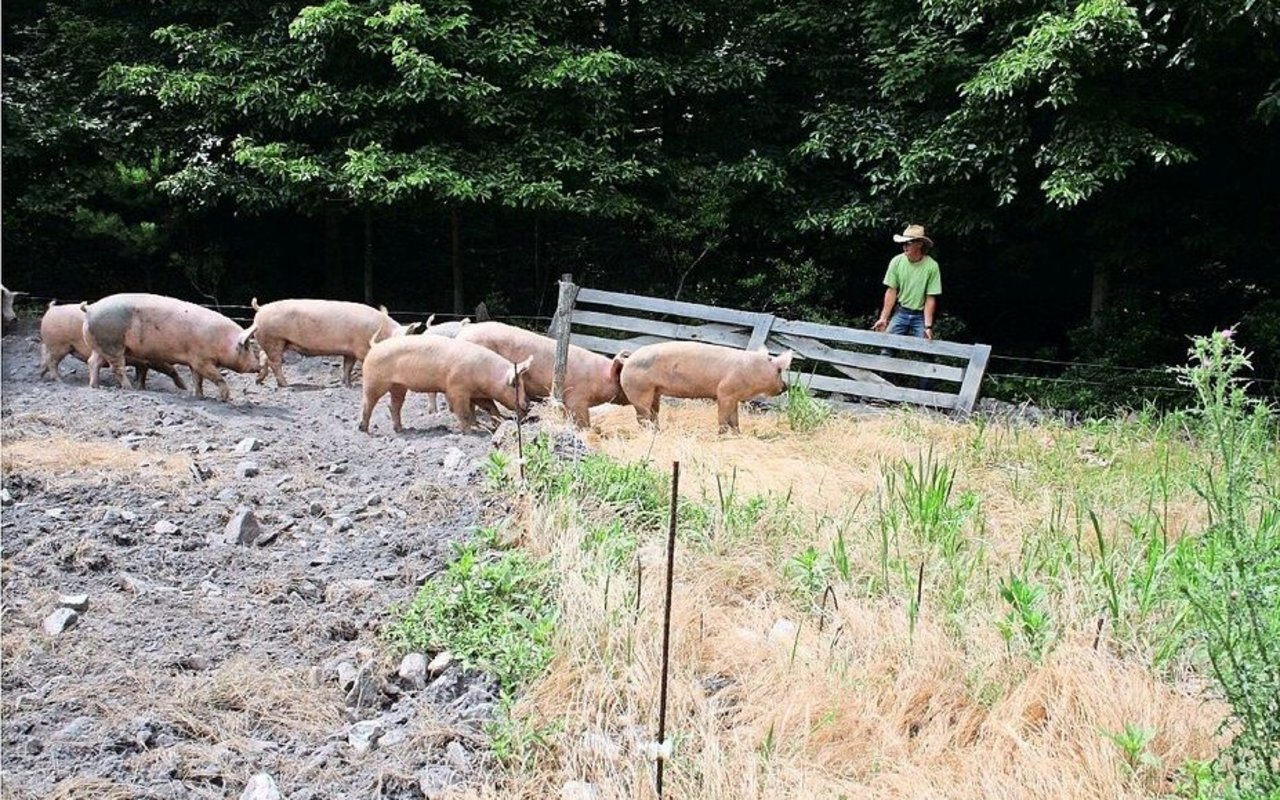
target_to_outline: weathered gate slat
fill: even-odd
[[[865,382],[789,371],[787,377],[789,382],[793,381],[811,389],[897,402],[905,402],[953,410],[957,404],[957,396],[953,394]]]
[[[787,335],[777,335],[773,340],[807,358],[824,361],[833,365],[858,367],[867,370],[877,370],[938,380],[961,383],[965,371],[956,367],[832,348],[815,341]]]
[[[944,341],[932,341],[921,338],[880,333],[809,322],[780,321],[773,326],[774,333],[788,333],[807,337],[875,347],[911,351],[931,355],[970,359],[974,346]]]

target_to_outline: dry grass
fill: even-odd
[[[191,459],[182,455],[171,455],[145,450],[132,450],[122,445],[109,442],[80,440],[61,437],[6,439],[2,453],[3,471],[8,474],[44,474],[94,471],[101,472],[136,473],[141,469],[148,468],[162,475],[175,476],[187,474]]]
[[[1172,792],[1182,763],[1212,758],[1223,743],[1215,737],[1226,706],[1205,700],[1196,686],[1175,683],[1153,666],[1154,621],[1129,623],[1122,646],[1111,646],[1111,625],[1095,650],[1096,594],[1066,576],[1053,596],[1054,645],[1042,660],[1005,646],[997,625],[1006,610],[993,586],[997,577],[1023,568],[1028,543],[1041,539],[1066,548],[1082,525],[1087,537],[1074,553],[1083,560],[1097,557],[1085,510],[1097,512],[1110,542],[1132,537],[1126,522],[1149,510],[1153,471],[1160,462],[1178,470],[1186,455],[1137,441],[1108,441],[1108,431],[989,429],[900,413],[861,419],[838,417],[811,434],[792,436],[776,415],[743,417],[744,435],[717,437],[712,405],[664,406],[662,433],[641,431],[627,408],[600,414],[592,444],[620,461],[681,462],[682,496],[707,499],[714,509],[736,471],[736,493],[791,497],[782,520],[763,519],[751,532],[715,530],[706,544],[683,539],[677,555],[669,723],[676,749],[667,771],[668,796],[708,798],[882,797],[887,798],[1139,798]],[[652,765],[641,752],[656,728],[661,636],[662,536],[641,533],[639,556],[647,576],[639,613],[631,609],[632,576],[606,573],[582,546],[587,526],[569,504],[535,505],[526,518],[525,546],[552,561],[561,578],[557,660],[516,711],[531,727],[557,730],[535,769],[517,771],[497,797],[553,797],[568,780],[592,781],[605,798],[652,798]],[[953,499],[969,491],[980,500],[963,527],[966,547],[985,553],[982,569],[957,607],[938,560],[919,542],[903,544],[907,564],[931,558],[920,616],[913,627],[908,614],[909,585],[867,589],[879,569],[871,532],[886,503],[885,474],[895,464],[918,463],[930,454],[957,470]],[[784,563],[809,544],[826,551],[838,530],[847,531],[855,580],[837,583],[840,608],[822,622],[785,575]],[[1107,735],[1128,723],[1157,731],[1147,750],[1160,764],[1131,769]],[[1203,521],[1190,491],[1174,490],[1160,501],[1172,536]],[[596,731],[623,747],[616,760],[583,743]]]

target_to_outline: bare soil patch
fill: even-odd
[[[63,362],[63,384],[37,378],[39,349],[34,322],[24,321],[3,336],[3,496],[0,588],[3,592],[0,730],[2,797],[237,798],[254,775],[266,772],[287,798],[422,797],[426,788],[480,783],[488,768],[481,732],[496,700],[487,677],[452,666],[424,687],[402,679],[380,635],[392,606],[409,601],[423,581],[443,567],[452,543],[508,514],[505,501],[484,491],[483,467],[492,443],[486,434],[458,435],[450,414],[429,415],[418,396],[406,405],[406,434],[392,435],[385,405],[375,414],[373,435],[358,433],[359,388],[343,389],[334,359],[295,359],[286,366],[295,385],[283,390],[231,374],[232,402],[192,398],[158,375],[147,390],[121,391],[105,373],[104,388],[90,390],[85,365]],[[226,541],[228,523],[243,508],[251,511],[261,531],[250,545]],[[87,605],[58,633],[46,627],[73,595],[87,595]]]

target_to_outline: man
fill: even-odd
[[[921,337],[932,340],[937,298],[941,293],[940,269],[938,263],[926,253],[933,244],[923,226],[913,224],[906,227],[902,234],[893,236],[894,241],[901,244],[903,252],[891,259],[883,282],[887,287],[881,314],[871,329],[894,334]]]

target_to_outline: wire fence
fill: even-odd
[[[993,354],[991,360],[1014,364],[1033,364],[1070,370],[1088,370],[1104,373],[1172,376],[1171,367],[1140,367],[1098,362],[1060,360],[1037,357]],[[1116,388],[1117,381],[1095,380],[1080,377],[1017,372],[998,372],[988,371],[985,376],[989,379],[1011,381],[1040,382],[1098,388]],[[459,320],[473,316],[447,311],[432,311],[401,309],[388,309],[387,313],[400,322],[426,321],[431,318],[441,322]],[[203,307],[219,311],[238,323],[246,326],[252,322],[254,308],[250,305],[227,303],[214,304],[200,303]],[[541,323],[545,329],[554,317],[541,315],[495,314],[490,319],[531,327],[536,327],[528,323]],[[1147,384],[1127,384],[1131,390],[1182,394],[1190,392],[1190,386]],[[45,304],[58,298],[26,293],[24,302]],[[1280,385],[1280,379],[1251,377],[1250,383],[1271,386]]]

